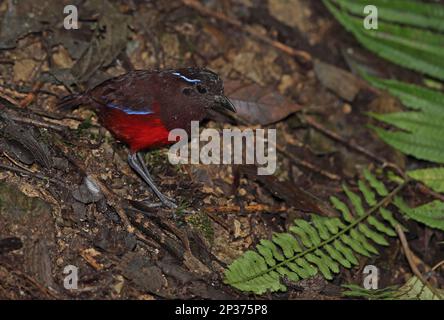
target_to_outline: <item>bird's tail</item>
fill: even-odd
[[[70,95],[64,97],[58,102],[57,107],[62,110],[72,110],[78,107],[83,104],[87,104],[89,100],[84,94],[80,94],[79,93]]]

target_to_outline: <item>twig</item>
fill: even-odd
[[[307,52],[295,49],[278,41],[270,39],[270,38],[264,35],[259,33],[250,27],[249,26],[245,26],[239,21],[233,18],[229,17],[224,14],[220,12],[216,12],[209,9],[200,3],[196,0],[182,0],[183,4],[197,11],[202,15],[211,17],[226,23],[242,31],[244,31],[255,38],[260,40],[285,53],[298,59],[298,61],[305,64],[312,61],[311,55]]]
[[[53,298],[54,299],[60,299],[60,297],[54,293],[49,289],[40,284],[39,282],[27,274],[22,272],[17,271],[13,271],[13,273],[19,275],[17,276],[23,277],[36,287],[39,290],[46,295]]]
[[[26,109],[30,111],[34,114],[41,117],[56,120],[60,120],[67,119],[74,120],[79,122],[83,122],[85,119],[81,117],[63,113],[56,113],[54,112],[50,113],[43,110],[35,109],[30,107]],[[100,127],[97,125],[91,124],[91,127]]]
[[[115,209],[117,213],[122,221],[127,232],[135,234],[137,238],[138,238],[147,244],[157,248],[157,245],[153,241],[149,239],[141,232],[133,226],[128,217],[123,207],[119,204],[120,200],[118,196],[103,183],[102,183],[100,179],[97,175],[86,170],[84,166],[77,161],[77,166],[89,177],[94,180],[94,181],[99,187],[106,199],[108,204]]]
[[[14,60],[10,59],[2,58],[0,58],[0,64],[12,64],[12,65],[14,64]]]
[[[413,252],[410,249],[407,240],[403,231],[400,225],[398,223],[396,226],[396,230],[400,239],[404,252],[410,267],[415,276],[419,278],[422,283],[430,289],[433,293],[435,295],[441,299],[442,299],[442,297],[438,291],[431,285],[428,282],[424,277],[418,268],[414,261],[415,259]]]
[[[134,233],[135,229],[131,224],[128,217],[123,209],[118,203],[119,199],[117,197],[105,184],[101,182],[100,178],[95,174],[91,172],[85,171],[85,174],[89,177],[93,179],[103,193],[109,204],[113,207],[114,207],[125,226],[128,232],[133,233]]]
[[[3,92],[5,91],[4,89],[0,87],[0,98],[4,99],[5,100],[14,105],[19,105],[19,102],[13,98]]]
[[[418,185],[419,191],[420,191],[425,194],[427,194],[433,197],[442,201],[444,201],[444,195],[441,194],[432,190],[428,187],[425,185],[421,183],[418,183]]]
[[[301,166],[315,173],[323,176],[331,180],[337,181],[342,180],[340,176],[336,174],[323,169],[318,167],[310,162],[300,159],[296,157],[292,154],[287,151],[284,147],[276,145],[272,145],[271,141],[269,141],[270,145],[275,147],[278,152],[288,158],[291,162],[297,166]],[[231,113],[223,113],[237,123],[243,125],[250,126],[251,124],[235,114]]]
[[[276,145],[276,150],[286,157],[292,162],[298,166],[298,165],[304,167],[309,170],[313,172],[323,176],[331,180],[337,181],[341,180],[341,176],[318,167],[315,165],[305,160],[296,158],[296,157],[287,151],[284,147]]]
[[[66,185],[61,181],[57,179],[51,178],[38,173],[34,173],[28,170],[24,170],[20,168],[17,168],[3,164],[0,163],[0,168],[4,170],[10,171],[15,173],[27,175],[41,180],[48,181],[55,184],[60,186],[66,189],[69,189],[67,185]]]
[[[65,156],[73,165],[77,167],[84,176],[87,176],[95,182],[102,192],[106,199],[108,204],[115,209],[120,218],[123,223],[126,230],[130,233],[135,234],[138,239],[152,246],[157,247],[153,241],[149,239],[141,232],[133,226],[128,217],[123,207],[119,204],[120,198],[101,181],[97,174],[94,173],[87,169],[85,165],[79,160],[72,156],[70,152],[66,146],[59,143],[57,143],[57,147],[63,152]]]
[[[240,213],[244,212],[249,213],[276,213],[287,212],[288,208],[284,206],[274,207],[268,205],[260,204],[256,205],[248,205],[244,207],[234,205],[218,206],[214,206],[204,207],[203,210],[210,218],[220,225],[227,231],[230,233],[234,233],[232,227],[222,218],[215,213]]]
[[[89,170],[83,163],[72,155],[72,152],[69,151],[68,148],[60,143],[56,142],[57,146],[63,153],[69,162],[70,162],[79,170],[81,174],[92,179],[95,182],[102,192],[110,205],[115,208],[124,225],[128,232],[134,233],[135,228],[131,224],[124,210],[118,203],[118,198],[105,184],[101,182],[100,178],[94,173]]]
[[[434,271],[439,268],[443,266],[444,266],[444,260],[441,261],[432,268],[431,271]]]
[[[336,133],[326,128],[317,122],[310,116],[305,117],[305,121],[312,127],[323,134],[351,149],[366,156],[371,159],[380,163],[385,167],[391,167],[405,179],[405,172],[401,169],[395,164],[388,161],[376,155],[370,151],[361,146],[354,143],[348,140]]]
[[[214,221],[223,227],[228,233],[232,233],[233,231],[231,227],[228,223],[226,223],[224,219],[221,218],[212,212],[206,209],[205,208],[205,213]]]
[[[38,127],[55,130],[55,131],[59,132],[63,132],[67,129],[65,127],[47,122],[35,119],[27,118],[21,116],[17,113],[12,114],[11,112],[8,112],[8,115],[11,120],[21,123]],[[4,110],[8,110],[7,108]]]
[[[25,98],[20,101],[20,106],[23,107],[28,107],[35,99],[37,95],[37,92],[42,88],[43,84],[43,82],[36,82],[32,88],[31,92],[29,92]]]
[[[263,204],[257,204],[255,205],[248,205],[243,207],[235,205],[217,206],[211,206],[202,208],[207,212],[216,213],[239,213],[244,211],[248,213],[267,212],[279,213],[288,211],[288,208],[284,206],[275,207]]]
[[[186,251],[189,251],[191,254],[191,249],[189,240],[185,233],[180,230],[167,220],[160,218],[159,220],[162,227],[163,227],[169,231],[177,237],[182,243]]]
[[[36,172],[24,166],[19,163],[14,159],[10,156],[4,151],[3,154],[7,159],[15,165],[24,170],[32,174],[33,174]]]
[[[318,131],[331,138],[332,139],[337,141],[349,148],[354,150],[378,162],[382,163],[386,163],[385,160],[377,156],[368,150],[352,142],[347,140],[338,134],[326,128],[317,122],[311,117],[307,116],[305,120],[309,125]]]
[[[7,271],[8,272],[16,277],[23,279],[30,283],[42,293],[46,296],[55,299],[60,299],[60,297],[50,289],[44,286],[28,274],[18,270],[11,270],[12,268],[8,265],[4,264],[0,264],[0,265],[4,267]]]
[[[128,212],[133,224],[145,234],[151,238],[155,241],[155,248],[159,248],[163,247],[175,257],[180,260],[184,258],[184,251],[189,251],[189,241],[187,241],[188,245],[188,249],[184,250],[184,247],[179,244],[175,237],[182,241],[182,245],[185,242],[181,238],[183,234],[179,237],[173,232],[170,229],[167,234],[163,224],[161,227],[161,219],[157,217],[153,219],[146,219],[145,212],[130,207]]]

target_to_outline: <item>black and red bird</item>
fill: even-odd
[[[173,201],[161,193],[155,184],[139,152],[146,149],[151,149],[165,146],[175,142],[167,140],[170,131],[177,128],[184,129],[189,135],[191,130],[191,121],[200,121],[206,119],[212,109],[223,108],[236,112],[234,106],[224,94],[223,82],[217,74],[207,69],[199,68],[183,68],[157,71],[136,70],[105,81],[93,88],[83,93],[67,96],[60,101],[59,106],[63,108],[74,108],[81,105],[89,106],[97,111],[100,123],[107,129],[119,140],[127,144],[130,149],[128,160],[129,164],[151,188],[164,205],[173,208],[177,207]]]

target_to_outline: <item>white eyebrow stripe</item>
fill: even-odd
[[[198,83],[202,81],[198,79],[190,79],[183,75],[178,72],[175,72],[171,74],[178,76],[184,80],[190,83]]]

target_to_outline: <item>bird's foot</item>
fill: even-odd
[[[160,202],[150,202],[148,199],[148,198],[142,200],[143,203],[146,204],[147,207],[152,208],[157,208],[163,206],[165,206],[171,209],[176,209],[179,207],[175,204],[174,200],[168,197],[164,196],[163,198],[160,198]]]
[[[178,207],[174,201],[173,199],[166,197],[164,197],[160,199],[163,204],[171,209],[177,209]]]

